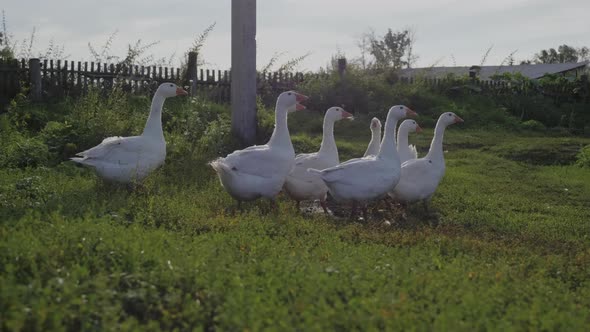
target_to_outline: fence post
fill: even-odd
[[[255,144],[257,127],[256,100],[256,74],[256,0],[232,0],[231,5],[231,15],[232,19],[231,28],[231,111],[232,131],[235,137],[240,140],[241,145],[246,146]]]
[[[187,76],[190,86],[190,96],[195,96],[197,91],[197,52],[190,51],[188,57],[187,72]]]
[[[42,87],[41,72],[40,59],[36,58],[30,58],[29,61],[29,80],[31,88],[30,93],[30,98],[34,101],[40,101],[42,97]]]
[[[581,87],[580,91],[583,97],[583,102],[588,103],[590,102],[590,86],[589,75],[587,74],[582,74],[580,80],[581,78]]]

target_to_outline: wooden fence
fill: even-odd
[[[29,95],[34,100],[41,100],[54,97],[75,96],[85,93],[92,87],[107,91],[116,86],[121,87],[124,91],[134,94],[152,94],[160,83],[171,81],[183,86],[190,91],[191,95],[202,94],[218,102],[226,103],[230,101],[231,71],[203,69],[196,68],[196,55],[189,55],[189,70],[178,68],[88,62],[61,60],[17,59],[6,61],[0,59],[0,103],[10,100],[25,87],[29,89]],[[276,92],[292,89],[305,78],[302,73],[267,72],[258,74],[257,88],[261,90]]]
[[[117,86],[130,93],[137,94],[152,94],[161,82],[172,81],[187,88],[194,95],[203,95],[217,102],[226,103],[230,101],[231,72],[196,68],[196,53],[189,54],[187,69],[178,68],[85,62],[78,61],[26,59],[0,60],[0,109],[26,87],[32,100],[43,100],[68,96],[77,96],[83,94],[93,87],[106,92]],[[423,84],[430,89],[446,93],[462,92],[502,95],[516,94],[523,95],[541,95],[552,98],[557,101],[579,101],[590,103],[590,84],[585,76],[577,86],[568,85],[542,86],[530,82],[519,84],[498,80],[440,79],[422,78],[418,80],[401,77],[396,84]],[[327,73],[306,74],[300,73],[264,72],[257,75],[257,90],[266,102],[271,103],[279,92],[295,88],[298,84],[311,77],[330,77]],[[339,76],[342,78],[346,69],[346,63],[339,63]]]

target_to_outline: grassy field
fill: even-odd
[[[198,157],[188,166],[181,160],[171,160],[136,191],[103,183],[90,171],[65,162],[53,167],[0,170],[0,301],[2,330],[203,329],[240,330],[416,329],[421,330],[584,330],[590,323],[590,171],[570,165],[572,149],[590,143],[589,139],[542,137],[533,133],[517,134],[450,128],[447,134],[447,173],[431,205],[437,213],[427,215],[417,206],[410,208],[408,221],[386,226],[378,219],[365,224],[316,215],[303,217],[285,197],[281,198],[279,214],[261,214],[259,203],[249,204],[243,214],[231,214],[232,200],[220,187],[212,171]],[[369,132],[351,133],[352,123],[337,128],[343,159],[363,153]],[[295,145],[319,143],[319,138],[295,134]],[[417,137],[420,149],[427,149],[431,131]],[[535,162],[542,150],[556,160]]]
[[[590,325],[590,170],[570,165],[580,147],[590,144],[590,139],[471,129],[449,128],[446,138],[447,173],[432,203],[435,213],[426,215],[419,206],[410,207],[407,221],[394,220],[388,227],[380,219],[362,223],[313,215],[302,215],[282,196],[278,213],[260,213],[262,203],[248,204],[244,213],[232,214],[234,203],[196,151],[190,156],[174,155],[136,192],[101,182],[91,171],[65,161],[53,167],[0,168],[0,330],[194,330],[335,330],[413,329],[422,330],[583,330]],[[362,154],[369,135],[368,127],[357,122],[337,125],[342,160]],[[309,137],[301,132],[293,134],[296,147],[309,149],[319,145],[319,136]],[[432,131],[416,137],[421,151],[427,150]]]

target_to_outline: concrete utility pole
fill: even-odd
[[[232,17],[231,32],[232,45],[231,50],[231,99],[232,121],[232,131],[235,137],[238,138],[243,145],[251,145],[255,143],[256,137],[257,120],[256,111],[256,0],[232,0],[232,6],[231,13]]]

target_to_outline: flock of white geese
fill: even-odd
[[[269,142],[264,145],[255,145],[232,153],[209,163],[216,172],[223,187],[238,203],[264,198],[269,199],[274,206],[277,195],[283,190],[297,202],[318,200],[325,212],[329,213],[326,203],[328,191],[336,202],[352,205],[352,216],[359,205],[363,210],[366,221],[366,204],[388,196],[397,202],[404,204],[421,201],[427,206],[445,172],[445,166],[442,142],[445,129],[448,125],[464,121],[451,111],[441,114],[436,125],[433,139],[428,152],[424,157],[418,159],[416,147],[408,145],[408,133],[422,131],[416,121],[410,119],[403,121],[396,136],[397,123],[404,118],[418,116],[415,112],[403,105],[391,106],[387,115],[381,140],[381,122],[373,117],[370,126],[372,138],[363,157],[340,162],[333,131],[335,122],[344,119],[352,119],[352,115],[339,107],[331,107],[326,112],[323,125],[323,137],[319,152],[295,155],[287,124],[288,113],[306,109],[302,104],[308,97],[293,91],[286,91],[278,96],[275,109],[275,127]],[[140,181],[165,162],[166,146],[161,122],[162,108],[166,98],[188,94],[185,90],[172,83],[162,83],[152,99],[151,111],[142,135],[130,137],[109,137],[97,146],[77,154],[73,161],[94,168],[98,175],[107,180],[125,183]]]

